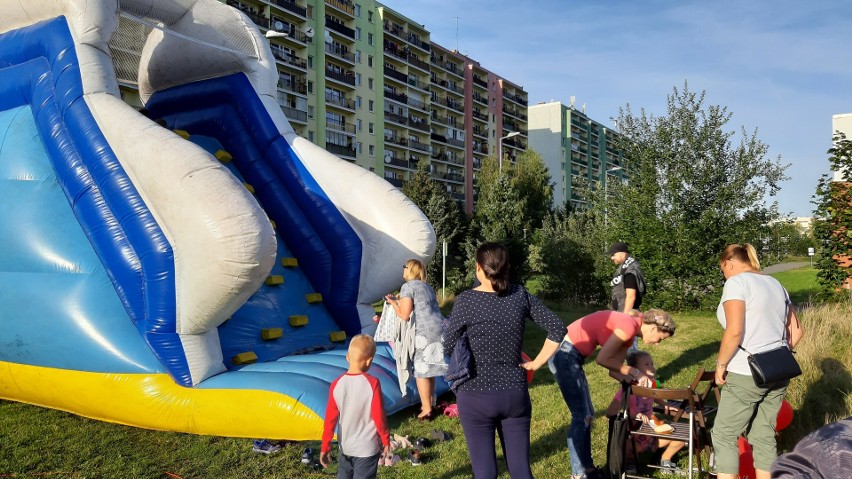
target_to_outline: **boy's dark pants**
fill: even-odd
[[[339,458],[339,463],[337,479],[376,479],[378,464],[381,453],[368,457],[360,457],[348,456],[340,453]]]

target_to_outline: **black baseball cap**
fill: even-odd
[[[624,252],[629,253],[628,245],[623,242],[616,242],[611,245],[608,251],[607,256],[611,256],[617,253]]]

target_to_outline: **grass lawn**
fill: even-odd
[[[798,306],[812,303],[812,295],[816,293],[818,287],[817,272],[817,268],[806,267],[795,269],[771,274],[780,282],[784,285],[790,295],[793,302]]]
[[[270,478],[297,478],[332,477],[335,469],[317,473],[300,464],[299,457],[304,447],[319,448],[319,442],[295,443],[270,456],[252,453],[252,440],[151,431],[90,420],[62,412],[0,400],[0,477],[111,478]],[[787,396],[795,411],[793,426],[781,432],[779,445],[788,450],[803,436],[824,424],[852,414],[852,381],[849,370],[852,358],[848,345],[852,339],[852,307],[845,305],[817,313],[803,312],[802,319],[807,332],[797,355],[805,373],[792,384]],[[569,473],[566,438],[570,415],[550,372],[543,369],[537,372],[530,389],[533,405],[531,452],[534,476],[538,478],[566,478]],[[700,366],[712,368],[722,330],[711,313],[689,313],[675,315],[678,326],[677,335],[657,345],[648,347],[657,363],[659,381],[666,387],[680,387],[688,384]],[[433,427],[452,433],[456,438],[429,448],[420,467],[406,463],[380,469],[379,478],[431,478],[444,479],[472,477],[466,446],[458,420],[441,417],[431,423],[422,423],[413,419],[416,407],[390,417],[392,432],[413,437],[426,436]],[[619,385],[591,361],[586,366],[597,416],[593,430],[593,454],[596,463],[603,465],[605,460],[607,424],[602,415]],[[543,342],[544,332],[533,326],[528,329],[524,350],[531,355],[535,355]],[[567,324],[589,310],[553,307]],[[501,478],[509,477],[501,468]]]

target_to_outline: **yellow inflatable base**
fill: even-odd
[[[219,436],[297,440],[321,440],[323,419],[294,398],[278,393],[256,390],[196,389],[178,386],[167,374],[117,374],[74,371],[0,362],[0,398],[61,410],[103,421],[150,429]]]

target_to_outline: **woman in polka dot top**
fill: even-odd
[[[496,243],[485,243],[478,248],[476,255],[476,275],[480,285],[459,295],[454,305],[443,341],[446,354],[451,354],[458,338],[466,332],[469,339],[474,365],[472,377],[458,387],[457,396],[459,414],[476,478],[497,478],[494,430],[500,429],[508,470],[512,478],[532,478],[529,462],[531,405],[526,378],[526,370],[536,370],[545,364],[554,355],[565,332],[565,327],[561,320],[522,287],[508,283],[509,264],[506,247]],[[520,359],[526,318],[531,319],[548,332],[546,341],[535,359],[525,363]]]

